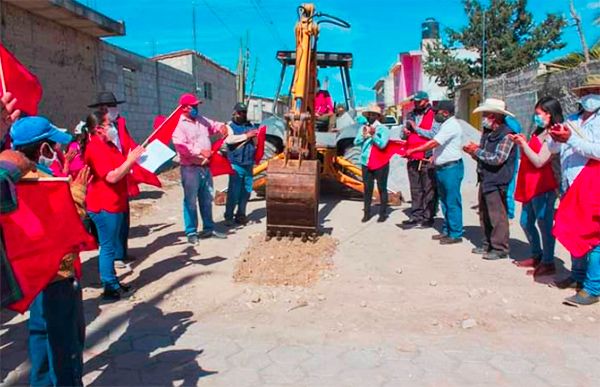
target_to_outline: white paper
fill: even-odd
[[[176,154],[173,150],[159,140],[154,140],[147,146],[145,151],[138,161],[138,163],[140,166],[153,173],[161,167],[165,163],[173,158]]]

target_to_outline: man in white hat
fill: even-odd
[[[374,165],[371,156],[373,146],[383,150],[389,142],[389,129],[380,123],[382,116],[381,108],[376,105],[371,105],[363,112],[363,116],[358,121],[364,124],[355,138],[354,144],[361,147],[361,154],[360,161],[362,168],[362,174],[364,189],[364,215],[361,222],[367,222],[370,218],[370,208],[372,199],[375,180],[377,180],[377,185],[380,197],[380,206],[378,222],[384,222],[387,218],[387,206],[388,200],[387,183],[389,171],[389,160],[381,165]]]
[[[477,169],[479,184],[479,209],[480,223],[484,233],[483,245],[476,248],[472,252],[479,254],[483,254],[483,258],[487,260],[507,259],[509,250],[509,230],[507,200],[507,191],[514,172],[516,156],[516,149],[509,134],[513,134],[512,130],[506,125],[506,116],[515,117],[506,108],[505,102],[499,99],[487,98],[473,113],[483,113],[483,131],[480,144],[470,143],[463,148],[465,152],[471,155],[478,163]]]

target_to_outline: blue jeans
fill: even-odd
[[[516,184],[517,176],[519,165],[519,150],[518,148],[515,160],[515,167],[512,179],[511,180],[507,189],[507,214],[509,219],[514,219],[515,215],[515,200],[514,195],[515,197]]]
[[[50,284],[38,295],[30,306],[29,331],[29,355],[31,364],[30,379],[30,386],[82,386],[83,354],[85,335],[85,325],[81,289],[77,281],[73,279],[65,279]]]
[[[600,244],[594,248],[584,257],[578,258],[572,256],[572,278],[579,282],[583,282],[583,289],[589,294],[593,296],[600,296]]]
[[[116,260],[126,260],[128,256],[128,241],[130,229],[130,213],[129,202],[126,214],[125,212],[123,227],[122,225],[120,235],[122,249],[116,253]]]
[[[105,211],[101,211],[98,213],[89,212],[89,214],[97,229],[100,248],[99,259],[99,270],[101,282],[105,289],[109,289],[114,290],[120,287],[114,267],[114,261],[118,258],[123,258],[117,255],[124,251],[121,238],[122,229],[125,225],[125,213],[113,213]]]
[[[437,188],[441,204],[442,211],[444,218],[442,233],[452,238],[459,238],[463,236],[463,221],[461,189],[461,185],[464,175],[464,165],[462,159],[458,163],[444,167],[436,168]]]
[[[246,217],[246,207],[252,191],[253,185],[253,170],[252,166],[240,166],[231,164],[235,172],[229,176],[225,216],[224,216],[226,220],[233,220],[234,216],[234,211],[237,205],[237,210],[236,217]]]
[[[555,210],[555,204],[557,196],[555,191],[550,191],[535,197],[523,205],[521,215],[520,222],[531,248],[532,256],[541,258],[542,263],[549,264],[554,263],[555,239],[552,233],[553,222]],[[541,234],[541,244],[540,241],[540,232]]]
[[[197,203],[200,208],[200,212],[203,224],[203,231],[206,232],[214,230],[214,223],[212,215],[213,185],[212,176],[209,167],[197,166],[181,166],[182,185],[184,190],[184,202],[183,209],[185,228],[185,234],[188,236],[197,234],[198,228],[198,224]]]

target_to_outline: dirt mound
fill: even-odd
[[[338,244],[337,240],[328,235],[322,236],[315,242],[302,242],[300,238],[290,240],[286,238],[279,241],[274,238],[265,242],[265,234],[261,233],[251,238],[249,246],[241,255],[236,267],[233,277],[236,282],[248,282],[260,285],[277,286],[310,286],[316,283],[323,271],[333,267],[332,257]]]

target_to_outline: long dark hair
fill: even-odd
[[[538,100],[535,106],[536,109],[540,109],[546,113],[550,115],[550,119],[549,126],[556,124],[563,123],[564,119],[563,111],[560,102],[556,98],[549,96],[545,96]]]
[[[85,125],[83,129],[83,135],[79,143],[82,155],[85,154],[86,147],[89,141],[91,135],[96,133],[96,128],[103,119],[103,117],[106,115],[98,111],[92,113],[87,116],[85,121]]]

